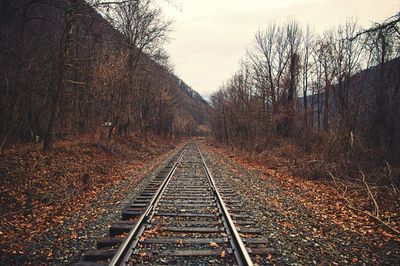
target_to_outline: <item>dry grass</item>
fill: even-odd
[[[279,176],[295,177],[298,181],[322,183],[329,187],[331,192],[336,195],[336,199],[355,211],[359,211],[361,215],[365,214],[374,216],[385,227],[384,223],[391,224],[399,229],[400,217],[400,191],[399,187],[400,175],[400,168],[393,166],[379,156],[378,152],[370,149],[358,139],[353,142],[352,147],[346,147],[347,143],[343,144],[343,139],[322,134],[307,137],[311,144],[305,145],[298,140],[279,138],[263,145],[264,150],[260,152],[240,150],[213,144],[214,147],[229,151],[229,158],[240,158],[240,162],[255,168],[263,167]],[[377,207],[380,211],[377,216],[376,212]],[[285,182],[290,182],[288,179],[284,178]]]

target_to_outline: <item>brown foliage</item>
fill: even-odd
[[[0,151],[15,142],[42,141],[46,149],[51,149],[54,140],[90,132],[96,134],[102,131],[104,122],[111,122],[108,133],[109,137],[124,135],[138,131],[145,139],[150,133],[170,137],[184,133],[174,130],[175,115],[183,113],[198,113],[195,124],[205,124],[205,102],[184,92],[188,87],[182,88],[183,82],[174,75],[161,46],[167,38],[170,22],[164,21],[160,11],[151,4],[152,0],[140,1],[116,1],[111,4],[103,4],[109,1],[72,1],[68,0],[46,1],[6,0],[2,6],[2,16],[0,46],[0,72],[2,77],[0,86]],[[97,11],[101,11],[109,20],[104,19]]]
[[[249,51],[239,71],[217,92],[211,98],[214,109],[211,125],[214,136],[218,141],[226,143],[238,148],[258,153],[267,152],[274,152],[274,148],[282,142],[297,145],[303,152],[288,152],[287,156],[295,162],[303,161],[295,166],[301,168],[305,176],[314,177],[329,177],[329,171],[342,178],[354,178],[361,171],[369,173],[389,165],[398,167],[400,163],[400,124],[399,119],[400,107],[399,36],[392,26],[400,24],[398,20],[393,20],[388,29],[384,27],[387,23],[363,34],[363,39],[354,37],[360,29],[355,21],[351,21],[318,37],[308,29],[304,33],[295,22],[289,22],[283,25],[270,24],[264,31],[260,31],[256,34],[253,47]],[[400,185],[400,179],[394,177],[393,181],[395,185]],[[303,98],[298,97],[301,90]],[[383,179],[378,177],[377,182]]]
[[[143,169],[150,159],[168,151],[174,147],[170,140],[162,140],[153,136],[146,142],[139,138],[133,136],[108,140],[110,143],[96,141],[90,136],[78,139],[61,141],[56,143],[54,149],[50,151],[43,151],[39,144],[18,144],[6,150],[0,161],[0,203],[1,209],[0,213],[1,251],[0,259],[29,252],[28,247],[33,239],[48,229],[58,225],[62,225],[67,218],[78,212],[91,217],[82,216],[82,220],[93,219],[102,212],[87,210],[85,204],[95,199],[101,192],[110,188],[125,179],[134,178],[138,180],[143,177],[144,173],[139,174]],[[90,177],[86,181],[83,176]]]
[[[210,142],[206,147],[225,159],[220,161],[232,161],[246,169],[254,170],[260,178],[271,179],[277,183],[280,189],[284,190],[287,196],[301,203],[304,208],[311,209],[316,215],[324,220],[328,219],[340,227],[363,235],[378,234],[384,237],[400,241],[400,235],[391,229],[400,230],[399,208],[399,190],[389,186],[376,186],[373,182],[373,177],[364,181],[369,184],[367,188],[360,173],[352,180],[339,179],[330,175],[330,179],[322,178],[316,172],[315,179],[305,178],[300,174],[305,174],[310,177],[309,164],[319,162],[321,167],[328,167],[319,160],[317,152],[311,156],[303,152],[299,146],[286,140],[280,140],[278,146],[271,147],[259,155],[251,154],[245,151],[233,150]],[[276,204],[276,208],[283,213],[288,212],[287,208],[283,208],[280,202],[275,202],[275,197],[265,199],[272,204]],[[377,203],[380,211],[379,221],[375,218],[371,218],[376,208]],[[231,170],[236,172],[236,166],[228,165]],[[391,228],[384,226],[382,222],[388,224]],[[307,174],[301,171],[307,169]],[[304,163],[308,166],[303,168]],[[374,200],[370,197],[372,193]],[[284,225],[290,227],[289,223]]]

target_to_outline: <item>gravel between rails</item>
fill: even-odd
[[[369,265],[397,265],[400,261],[400,243],[390,239],[384,239],[376,235],[367,235],[357,234],[339,227],[330,220],[322,218],[303,206],[303,203],[291,198],[272,176],[262,178],[258,171],[247,169],[228,158],[209,149],[205,145],[201,145],[207,162],[213,175],[223,177],[233,188],[238,190],[245,200],[248,207],[252,209],[260,224],[263,231],[270,241],[270,246],[278,251],[269,258],[270,264],[311,265],[339,265],[346,264]]]
[[[82,212],[64,215],[67,217],[62,225],[55,227],[49,228],[45,231],[37,238],[32,241],[28,254],[20,255],[8,261],[0,263],[3,265],[67,265],[81,260],[85,251],[91,249],[95,249],[97,239],[108,235],[109,226],[114,222],[120,220],[122,211],[129,201],[137,195],[156,175],[165,165],[168,161],[183,145],[183,143],[171,151],[152,159],[145,167],[131,173],[132,177],[124,179],[116,185],[107,190],[102,191],[95,201],[88,202]],[[99,213],[94,219],[91,215],[94,212]]]

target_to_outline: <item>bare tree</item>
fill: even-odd
[[[309,84],[311,76],[312,69],[311,58],[311,54],[314,43],[314,37],[309,25],[307,27],[304,34],[303,40],[303,44],[302,67],[302,81],[303,97],[304,119],[304,124],[306,129],[308,129],[310,125],[309,124],[309,119],[308,114],[309,116],[308,103],[308,93],[310,89]]]
[[[125,42],[130,52],[130,57],[129,61],[133,67],[138,61],[140,56],[143,52],[150,57],[160,55],[159,49],[164,42],[168,40],[168,35],[171,25],[171,21],[163,20],[161,9],[153,5],[153,0],[136,0],[134,1],[127,1],[114,5],[110,5],[114,8],[107,8],[105,13],[107,18],[116,29],[120,31],[125,38]]]

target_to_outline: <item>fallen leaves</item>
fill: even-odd
[[[209,245],[211,247],[218,247],[218,244],[214,242],[210,242]]]
[[[23,253],[30,255],[32,251],[28,249],[30,243],[42,234],[62,225],[71,217],[79,213],[82,222],[94,221],[101,213],[105,213],[109,210],[105,204],[102,209],[97,207],[88,209],[102,192],[118,184],[127,177],[138,180],[144,177],[146,173],[172,152],[169,148],[170,142],[160,140],[148,145],[153,147],[143,146],[142,151],[133,150],[127,145],[114,140],[113,147],[114,153],[107,151],[93,141],[93,135],[86,138],[80,137],[73,140],[58,141],[54,150],[45,152],[39,144],[19,144],[6,149],[0,161],[0,190],[3,194],[0,198],[0,231],[2,250],[0,257],[0,264],[3,259],[9,259]],[[65,234],[54,237],[59,242],[70,239],[81,239],[75,231],[82,226],[74,224],[65,229]],[[82,173],[89,173],[91,177],[89,191],[82,191]],[[40,256],[49,257],[46,250],[37,251]],[[153,149],[152,156],[145,151],[149,148]],[[163,153],[156,161],[152,158]],[[121,189],[121,194],[125,193]],[[29,259],[34,257],[29,255]],[[31,208],[27,209],[30,204]]]
[[[241,151],[235,151],[211,148],[203,145],[211,164],[210,168],[216,176],[221,176],[225,182],[231,182],[233,187],[244,196],[260,215],[260,223],[265,223],[266,228],[271,228],[269,234],[288,250],[286,254],[293,254],[293,262],[301,261],[305,264],[320,264],[337,262],[341,265],[350,263],[359,264],[373,264],[379,262],[397,261],[399,254],[397,238],[365,216],[353,212],[346,207],[346,203],[330,181],[321,179],[313,180],[307,179],[293,175],[282,160],[282,166],[271,168],[269,164]],[[384,204],[380,211],[381,216],[400,227],[400,219],[387,219],[399,216],[395,205]],[[364,208],[368,207],[364,198],[353,189],[350,194],[355,205]],[[286,259],[271,254],[263,258],[274,264],[286,264]],[[236,153],[229,159],[228,154]]]
[[[158,235],[159,227],[156,226],[150,229],[145,231],[145,235],[143,237],[151,238],[154,237]]]
[[[284,221],[285,222],[281,222],[280,224],[285,227],[290,228],[294,227],[294,225],[288,222]]]
[[[141,252],[138,254],[140,257],[144,257],[148,255],[146,252]]]
[[[70,238],[72,239],[76,239],[78,236],[79,235],[75,232],[72,233]]]
[[[382,234],[390,238],[396,238],[396,236],[387,232],[388,231],[382,231]]]
[[[286,164],[290,163],[284,157],[275,155],[271,150],[264,156],[269,158],[254,157],[243,151],[234,151],[209,145],[207,148],[221,157],[230,158],[225,160],[232,161],[241,165],[247,169],[254,169],[261,173],[260,177],[267,180],[272,177],[279,187],[283,189],[287,196],[302,204],[306,209],[310,210],[323,221],[329,221],[334,223],[344,229],[349,230],[362,235],[379,233],[385,237],[400,241],[400,237],[393,235],[387,231],[382,230],[378,230],[379,224],[373,223],[366,217],[357,213],[348,210],[346,203],[331,182],[323,182],[316,180],[311,180],[293,175]],[[352,190],[353,194],[351,199],[354,203],[354,206],[360,206],[360,208],[367,208],[368,199]],[[396,204],[387,204],[380,209],[381,213],[385,217],[396,217],[397,213],[395,209]],[[269,198],[268,201],[275,206],[281,213],[289,218],[292,214],[291,211],[286,209],[279,201]],[[232,168],[230,164],[226,164],[231,171],[239,175],[241,171],[239,168]],[[285,221],[280,224],[287,229],[293,228],[293,224]],[[393,227],[400,228],[400,220],[396,221],[391,221]],[[276,154],[286,154],[277,148]],[[274,164],[265,163],[269,160],[273,160]],[[351,188],[351,181],[347,186]],[[290,146],[289,150],[294,148]]]

